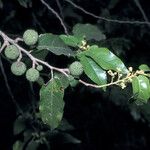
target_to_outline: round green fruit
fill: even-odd
[[[26,75],[26,79],[32,82],[33,82],[37,81],[40,75],[39,76],[39,71],[34,68],[31,68],[27,70]]]
[[[70,82],[70,86],[72,87],[76,87],[79,82],[78,80],[74,79],[71,81]]]
[[[39,65],[35,68],[39,71],[42,71],[43,70],[43,66],[41,65]]]
[[[26,69],[26,65],[22,62],[21,61],[19,62],[14,62],[11,66],[11,71],[14,75],[19,76],[23,75],[25,73]]]
[[[14,45],[10,45],[6,47],[4,51],[5,56],[8,58],[13,60],[18,58],[18,57],[20,53],[18,48]]]
[[[83,72],[83,68],[82,64],[78,61],[76,61],[72,63],[69,67],[70,74],[77,77],[78,76],[80,76]]]
[[[35,30],[31,29],[29,29],[25,31],[23,35],[23,39],[25,43],[25,44],[30,46],[36,44],[36,43],[38,40],[38,34]]]
[[[79,82],[79,81],[75,79],[72,75],[69,75],[68,78],[69,83],[71,87],[75,87]]]
[[[74,80],[74,77],[71,75],[68,76],[68,81],[70,82]]]

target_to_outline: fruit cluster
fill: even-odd
[[[35,67],[28,68],[26,64],[25,63],[21,61],[22,56],[20,48],[17,43],[12,43],[5,48],[4,53],[7,58],[12,60],[16,60],[12,63],[11,67],[11,71],[14,75],[19,76],[25,74],[26,79],[32,82],[34,82],[38,80],[40,76],[39,70],[40,71],[42,71],[44,66],[35,64],[33,66]],[[75,87],[78,83],[79,82],[78,80],[80,76],[83,72],[83,68],[82,64],[78,61],[74,61],[71,65],[70,63],[69,69],[70,75],[69,73],[68,79],[70,83],[70,86]],[[35,30],[29,29],[25,31],[23,35],[23,39],[24,43],[28,46],[32,46],[36,44],[38,41],[38,37],[39,37],[38,33]]]
[[[5,56],[9,59],[14,60],[16,61],[12,63],[11,67],[11,71],[14,75],[19,76],[24,75],[22,74],[26,73],[26,79],[32,82],[37,81],[39,77],[40,76],[39,71],[42,71],[43,67],[42,65],[37,65],[37,67],[35,68],[29,68],[28,70],[26,64],[18,59],[17,61],[16,58],[17,60],[21,54],[21,52],[17,46],[17,44],[13,45],[14,44],[11,44],[7,46],[4,51]],[[38,40],[38,34],[35,30],[29,29],[25,31],[23,35],[23,40],[26,45],[31,46],[36,44]]]

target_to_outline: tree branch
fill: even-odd
[[[60,14],[63,20],[64,20],[62,8],[59,0],[56,0],[56,2],[60,12]]]
[[[8,37],[4,32],[0,31],[0,35],[1,35],[4,41],[4,43],[10,43],[16,46],[20,51],[21,52],[27,55],[31,60],[33,64],[33,67],[36,67],[34,66],[39,64],[38,63],[42,64],[47,67],[51,70],[54,70],[60,72],[66,76],[68,76],[68,74],[66,74],[70,71],[66,68],[63,69],[52,66],[46,62],[36,58],[28,51],[23,48],[17,43],[16,42],[16,41]],[[19,60],[21,59],[20,57]]]
[[[73,6],[74,7],[78,9],[86,14],[95,18],[98,19],[109,22],[123,24],[139,25],[150,25],[150,22],[146,21],[137,21],[139,20],[134,21],[124,20],[110,19],[104,17],[98,16],[90,12],[89,12],[83,8],[79,6],[70,0],[64,0]]]
[[[23,114],[23,111],[22,110],[15,99],[11,89],[8,82],[7,76],[4,69],[1,57],[0,55],[0,67],[2,74],[3,75],[6,87],[11,98],[17,109],[19,113],[19,114]]]
[[[50,10],[59,20],[64,30],[65,34],[69,35],[68,34],[68,32],[66,27],[63,21],[63,20],[55,10],[48,4],[43,0],[40,0],[42,3],[43,4],[49,9],[47,10]]]
[[[137,70],[137,71],[133,73],[129,72],[126,76],[126,77],[120,79],[119,77],[116,81],[113,81],[109,83],[102,85],[91,84],[86,82],[82,80],[79,80],[79,82],[86,86],[92,87],[95,88],[101,88],[110,86],[114,85],[118,85],[119,86],[123,89],[126,87],[126,83],[131,82],[133,78],[139,75],[143,75],[147,76],[147,74],[145,74],[143,70]],[[123,84],[124,85],[121,84],[122,82]]]
[[[140,11],[143,17],[146,22],[150,22],[149,21],[140,3],[139,0],[134,0],[134,1],[136,5]]]

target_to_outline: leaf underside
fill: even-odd
[[[65,104],[63,100],[64,94],[64,90],[60,81],[58,78],[53,78],[53,79],[49,81],[47,85],[42,86],[42,87],[40,91],[40,96],[39,109],[41,117],[43,122],[51,127],[51,129],[54,129],[58,127],[61,121],[63,116],[63,112],[64,106]]]

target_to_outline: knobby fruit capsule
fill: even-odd
[[[79,81],[75,79],[72,75],[69,75],[68,78],[69,83],[71,87],[75,87],[79,82]]]
[[[26,70],[26,66],[23,62],[19,61],[20,62],[16,62],[12,63],[11,67],[11,71],[14,75],[19,76],[23,75],[24,74]]]
[[[71,81],[70,82],[70,86],[72,87],[76,87],[79,82],[78,80],[74,79]]]
[[[83,68],[82,64],[78,61],[76,61],[72,63],[69,67],[70,74],[74,76],[80,76],[83,72]]]
[[[30,46],[36,44],[36,43],[38,40],[38,34],[35,30],[31,29],[29,29],[25,31],[23,35],[23,39],[25,43],[25,44]]]
[[[26,79],[32,82],[34,82],[38,80],[39,76],[40,76],[39,71],[34,68],[31,68],[27,70],[26,75]]]
[[[39,65],[35,68],[39,71],[42,71],[43,70],[43,66],[41,65]]]
[[[18,58],[18,57],[20,53],[18,48],[14,45],[10,45],[6,47],[4,51],[5,56],[8,58],[13,60]]]

